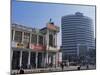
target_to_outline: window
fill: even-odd
[[[15,31],[15,36],[14,40],[17,42],[21,42],[22,40],[22,32],[20,31]]]
[[[24,42],[23,40],[24,46],[25,48],[29,48],[30,38],[30,33],[26,33],[25,31],[24,36]]]
[[[24,42],[29,43],[30,41],[30,33],[24,33]]]
[[[42,44],[43,46],[43,36],[39,35],[39,44]]]
[[[36,34],[32,34],[31,41],[31,43],[36,44],[37,42],[37,35]]]
[[[49,45],[52,46],[53,46],[53,35],[50,34],[49,37]]]

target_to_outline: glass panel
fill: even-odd
[[[40,36],[39,34],[39,44],[42,44],[43,46],[43,36]]]
[[[28,64],[28,52],[24,51],[22,54],[22,68],[26,69]]]
[[[35,62],[36,54],[35,52],[31,52],[30,62],[31,66],[31,68],[35,68],[36,66]]]
[[[20,57],[20,51],[13,51],[12,64],[12,69],[19,69],[19,65]]]
[[[30,33],[24,33],[24,42],[23,40],[24,46],[25,48],[29,48],[30,38]]]
[[[18,42],[21,42],[22,40],[22,32],[20,31],[15,31],[15,39],[14,40]]]
[[[33,34],[32,33],[31,42],[31,43],[36,44],[37,42],[37,35]]]
[[[37,65],[38,63],[38,68],[41,68],[42,66],[42,53],[38,53],[38,61]]]
[[[49,35],[49,45],[52,46],[53,46],[53,35]]]

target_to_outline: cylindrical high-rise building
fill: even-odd
[[[93,23],[92,19],[86,16],[85,17],[82,13],[78,12],[74,13],[76,14],[71,15],[67,15],[62,17],[61,21],[62,33],[62,50],[63,60],[66,60],[68,58],[73,58],[79,56],[83,56],[81,55],[85,56],[86,55],[89,48],[94,47],[94,30]]]

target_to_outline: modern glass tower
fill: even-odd
[[[62,17],[61,21],[62,33],[62,50],[63,60],[65,60],[69,58],[71,58],[71,59],[76,57],[79,56],[83,55],[84,57],[87,53],[87,52],[89,49],[90,48],[94,47],[95,43],[94,42],[94,30],[93,23],[92,19],[88,17],[83,15],[82,13],[78,12],[74,13],[76,14],[71,15],[67,15]]]

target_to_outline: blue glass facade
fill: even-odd
[[[62,34],[62,47],[63,59],[66,59],[67,56],[72,56],[70,57],[75,56],[73,57],[77,56],[78,52],[78,47],[79,43],[81,45],[83,44],[88,46],[86,47],[94,47],[94,43],[95,45],[94,40],[94,31],[93,27],[94,29],[93,25],[92,21],[93,23],[92,19],[88,18],[90,17],[84,16],[82,13],[78,12],[77,12],[73,15],[69,15],[63,16],[61,20]]]

